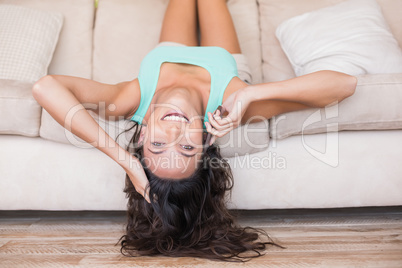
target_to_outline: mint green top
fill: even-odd
[[[189,47],[167,46],[162,46],[154,49],[144,58],[141,64],[138,79],[140,87],[141,97],[139,106],[131,120],[141,124],[148,109],[156,89],[159,77],[161,65],[165,62],[190,64],[202,67],[209,72],[211,80],[210,94],[204,119],[204,122],[209,122],[207,112],[213,113],[222,103],[224,93],[229,83],[233,77],[238,76],[237,65],[232,55],[227,51],[220,47]],[[202,126],[205,128],[205,124]]]

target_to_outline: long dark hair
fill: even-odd
[[[121,237],[121,254],[128,256],[141,256],[160,255],[176,257],[197,257],[230,261],[244,261],[261,256],[267,245],[281,246],[273,242],[263,230],[248,227],[242,228],[235,224],[235,219],[225,205],[225,196],[233,188],[233,178],[229,164],[222,157],[218,146],[212,145],[203,153],[202,160],[198,167],[191,177],[177,180],[158,177],[149,170],[143,162],[143,147],[137,144],[142,126],[135,123],[129,130],[134,129],[134,134],[126,149],[140,160],[149,181],[149,195],[151,203],[147,203],[143,197],[136,191],[127,174],[124,192],[128,196],[128,201],[126,234]],[[261,241],[259,236],[264,236],[267,241]]]

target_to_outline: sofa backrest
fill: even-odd
[[[99,1],[96,18],[94,0],[0,0],[0,4],[11,4],[51,11],[58,11],[64,15],[63,26],[54,55],[49,67],[49,74],[60,74],[91,78],[98,81],[112,83],[132,79],[137,76],[141,60],[158,42],[159,34],[164,12],[168,1],[152,0],[143,1],[139,0],[105,0]],[[267,82],[288,79],[295,76],[292,68],[278,41],[275,36],[275,29],[280,23],[289,18],[307,12],[339,3],[346,0],[229,0],[228,5],[232,14],[243,52],[246,56],[252,71],[253,83]],[[402,1],[394,0],[377,0],[389,25],[392,32],[402,48]]]

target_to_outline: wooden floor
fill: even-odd
[[[310,210],[284,210],[240,211],[239,222],[244,225],[264,228],[275,240],[287,248],[283,249],[271,247],[267,250],[265,256],[242,264],[229,263],[190,258],[145,257],[138,258],[123,257],[119,252],[120,248],[116,243],[124,231],[125,217],[124,212],[76,212],[0,211],[0,267],[130,267],[220,267],[393,267],[402,268],[402,207],[378,207],[374,208]]]

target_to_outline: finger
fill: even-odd
[[[149,195],[149,191],[148,186],[144,191],[143,196],[145,200],[149,203],[150,203]]]
[[[213,134],[212,131],[212,127],[210,123],[208,122],[204,122],[205,126],[206,126],[206,130],[208,133]]]
[[[229,128],[234,126],[234,120],[229,116],[228,116],[224,118],[215,118],[216,123],[220,125],[221,126],[223,127],[220,129],[224,129]]]
[[[216,136],[212,136],[211,140],[210,141],[209,145],[211,145],[215,142],[216,138]]]
[[[222,131],[220,131],[214,130],[213,137],[215,137],[215,139],[218,138],[222,137],[231,131],[234,128],[230,128],[226,129]]]
[[[214,137],[222,137],[228,133],[234,128],[232,127],[230,127],[223,130],[218,130],[214,128],[212,128],[211,124],[209,122],[205,122],[205,123],[207,127],[207,132],[211,133],[213,136]],[[211,138],[212,140],[212,137]]]
[[[149,192],[149,183],[147,183],[144,189],[143,194],[144,199],[149,203],[150,203]]]
[[[228,133],[226,132],[220,132],[215,135],[212,135],[210,140],[209,142],[209,146],[210,146],[216,141],[218,137],[221,137],[225,135],[226,134]]]
[[[224,124],[222,124],[218,123],[210,112],[208,112],[209,123],[213,126],[211,127],[213,127],[218,130],[222,130],[226,129],[228,124],[225,121]]]
[[[213,117],[215,120],[220,119],[221,119],[221,113],[218,109],[213,115]]]
[[[208,132],[212,134],[213,135],[217,134],[218,133],[216,129],[212,128],[211,124],[209,123],[211,122],[205,122],[206,127],[207,131]]]

